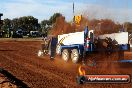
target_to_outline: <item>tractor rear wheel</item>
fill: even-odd
[[[62,58],[66,63],[69,59],[69,54],[68,49],[64,49],[62,53]]]
[[[77,49],[73,49],[71,53],[71,58],[73,63],[77,63],[79,60],[79,53]]]

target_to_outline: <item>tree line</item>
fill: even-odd
[[[3,20],[3,24],[0,29],[0,30],[5,32],[6,33],[10,32],[8,31],[13,31],[14,32],[20,29],[23,31],[29,32],[32,31],[38,31],[42,33],[46,33],[44,34],[48,33],[48,32],[51,28],[53,24],[56,20],[56,18],[62,15],[61,13],[55,13],[50,17],[51,18],[47,20],[43,20],[39,23],[38,19],[32,16],[25,16],[17,18],[15,18],[11,19],[7,18]]]

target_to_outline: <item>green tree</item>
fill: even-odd
[[[46,35],[47,35],[49,28],[50,30],[51,25],[49,21],[50,20],[43,20],[43,22],[42,20],[40,24],[41,28],[41,32],[45,34]]]
[[[13,31],[17,31],[18,29],[22,29],[24,31],[29,31],[27,32],[31,31],[35,31],[39,29],[39,26],[38,19],[33,17],[34,16],[25,16],[18,18],[14,18],[12,21],[12,27]]]
[[[38,21],[38,19],[37,19],[32,16],[27,16],[27,24],[24,25],[27,25],[25,26],[29,28],[26,28],[30,31],[34,30],[32,31],[34,31],[38,30],[39,26]],[[26,23],[26,22],[25,21],[25,23]]]
[[[50,24],[52,24],[56,22],[56,18],[60,16],[62,16],[62,14],[60,13],[54,13],[53,16],[51,16],[49,20]]]
[[[3,20],[3,25],[1,29],[6,32],[6,33],[10,31],[11,27],[11,20],[7,18]]]
[[[18,22],[18,18],[14,18],[11,22],[11,26],[13,31],[16,31],[19,27]]]

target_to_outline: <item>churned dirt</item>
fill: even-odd
[[[62,60],[59,55],[54,59],[56,60],[51,60],[50,61],[49,56],[37,57],[37,52],[40,48],[41,46],[41,42],[39,41],[0,41],[0,67],[4,68],[5,69],[11,73],[19,79],[20,79],[31,88],[131,88],[132,84],[132,83],[126,84],[88,84],[80,85],[76,83],[76,78],[78,74],[78,67],[81,65],[79,64],[74,64],[70,61],[67,63]],[[132,64],[125,64],[125,66],[117,62],[111,62],[111,58],[112,59],[117,57],[109,57],[101,55],[94,55],[94,60],[99,59],[95,68],[87,66],[86,64],[85,68],[86,66],[86,74],[128,74],[132,75]],[[125,58],[132,59],[132,52],[126,52],[125,54]]]

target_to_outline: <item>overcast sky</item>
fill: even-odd
[[[68,21],[72,20],[73,16],[73,3],[74,1],[75,9],[75,15],[79,15],[81,14],[85,16],[90,19],[95,18],[101,19],[106,18],[112,19],[113,20],[117,22],[125,22],[127,21],[132,22],[132,0],[0,0],[0,13],[2,13],[5,15],[1,18],[3,19],[6,18],[10,18],[10,19],[23,16],[27,16],[30,15],[35,17],[39,19],[39,22],[43,20],[44,19],[50,19],[48,18],[54,14],[52,13],[58,12],[62,13],[66,18],[67,22]]]

